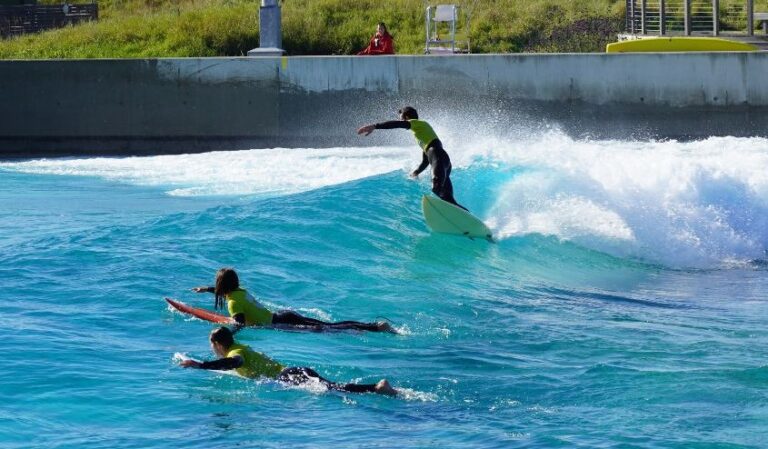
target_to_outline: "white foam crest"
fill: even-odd
[[[325,394],[329,392],[329,390],[327,386],[319,381],[317,378],[311,377],[305,381],[299,384],[293,384],[280,382],[281,386],[286,389],[294,389],[301,390],[317,395]]]
[[[44,159],[28,161],[0,163],[0,167],[24,173],[81,176],[89,176],[137,185],[164,187],[169,194],[183,196],[221,195],[280,194],[297,193],[365,178],[407,168],[413,164],[414,154],[413,148],[386,147],[367,148],[289,149],[281,148],[195,154],[152,156],[147,157],[66,159]]]
[[[329,322],[334,321],[332,316],[328,313],[321,309],[317,308],[298,308],[298,311],[303,315],[308,316],[312,316],[319,320]],[[274,307],[273,306],[272,310],[283,310],[286,308]]]
[[[407,401],[424,402],[437,402],[439,398],[437,394],[433,393],[419,391],[414,389],[401,387],[397,387],[397,398],[403,399]]]
[[[393,330],[399,335],[404,336],[408,336],[413,335],[413,333],[408,325],[404,324],[403,324],[399,326],[392,326]]]
[[[489,141],[479,150],[465,150],[461,157],[465,160],[481,159],[514,167],[521,171],[495,193],[497,198],[488,219],[500,238],[531,233],[551,235],[623,257],[634,257],[675,267],[710,267],[764,258],[768,247],[768,154],[768,139],[724,137],[684,143],[673,141],[575,141],[560,133],[551,132],[539,138],[510,142]]]

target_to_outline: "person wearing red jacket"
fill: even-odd
[[[392,36],[388,32],[385,23],[381,22],[377,26],[377,31],[371,39],[369,45],[361,51],[356,54],[358,55],[377,55],[394,54],[394,45]]]

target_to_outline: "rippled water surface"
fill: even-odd
[[[526,139],[489,141],[450,147],[456,198],[489,224],[500,241],[496,244],[428,233],[421,217],[419,196],[429,190],[428,176],[415,183],[405,175],[420,160],[416,147],[277,149],[136,158],[53,159],[0,162],[0,284],[3,372],[0,384],[0,446],[9,448],[375,447],[763,447],[768,443],[768,306],[766,271],[768,236],[768,140],[757,138],[713,138],[695,142],[575,141],[555,131]],[[242,341],[287,365],[310,366],[333,380],[373,382],[384,376],[404,392],[397,398],[326,393],[177,367],[172,356],[177,352],[210,359],[207,335],[213,325],[169,311],[162,297],[171,296],[201,307],[213,307],[211,296],[192,293],[190,287],[212,283],[216,269],[235,266],[244,285],[273,309],[289,308],[323,320],[390,318],[403,334],[313,334],[249,329],[239,334]]]

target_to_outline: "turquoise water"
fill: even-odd
[[[574,141],[555,131],[529,137],[452,146],[456,197],[495,229],[499,244],[430,234],[423,224],[418,196],[429,189],[427,177],[415,183],[405,176],[420,158],[415,147],[262,150],[138,158],[51,159],[0,163],[0,286],[3,370],[0,385],[0,446],[4,448],[423,447],[766,447],[768,440],[768,301],[766,276],[768,236],[768,139],[726,137],[693,142]],[[190,292],[190,287],[211,283],[217,268],[235,266],[243,284],[273,308],[289,308],[324,320],[390,318],[403,334],[310,334],[263,330],[244,330],[241,340],[285,364],[311,367],[332,380],[370,382],[386,377],[404,392],[399,398],[328,393],[177,367],[174,353],[210,359],[207,334],[213,326],[168,310],[162,298],[168,295],[199,306],[212,307],[212,297]]]

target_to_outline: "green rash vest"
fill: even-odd
[[[276,379],[284,368],[283,366],[264,355],[254,351],[248,345],[237,344],[233,344],[228,350],[226,357],[231,358],[239,355],[243,360],[243,365],[234,370],[241,376],[251,378],[266,377]]]
[[[241,289],[237,289],[226,295],[227,305],[230,316],[234,317],[237,314],[242,313],[245,317],[246,325],[251,326],[264,326],[272,324],[272,313],[255,300],[256,299],[245,290]]]
[[[434,140],[438,138],[435,132],[427,122],[416,119],[411,119],[407,121],[410,123],[410,129],[413,133],[420,147],[426,152],[429,144]]]

